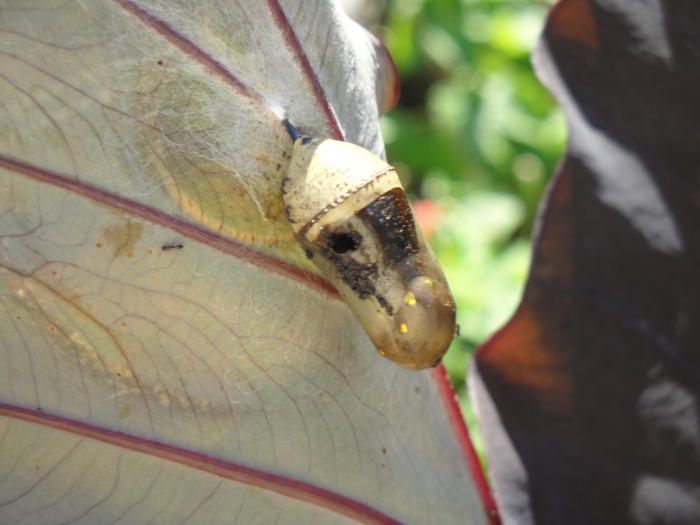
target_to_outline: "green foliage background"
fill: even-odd
[[[465,371],[474,349],[505,322],[517,306],[528,268],[532,227],[543,190],[562,153],[565,137],[564,120],[551,96],[535,77],[530,58],[549,8],[549,2],[473,0],[395,0],[389,4],[382,36],[394,59],[402,79],[402,93],[399,105],[381,120],[389,160],[396,166],[411,196],[417,200],[421,218],[437,224],[430,241],[445,270],[458,305],[458,321],[462,330],[443,361],[453,382],[469,426],[474,430],[474,417],[466,395]],[[477,449],[482,447],[477,433],[473,432]]]

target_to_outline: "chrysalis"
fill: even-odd
[[[296,236],[307,255],[338,290],[375,345],[379,353],[405,368],[417,370],[437,365],[455,335],[455,305],[442,271],[416,224],[411,208],[394,168],[365,149],[347,142],[317,139],[302,135],[285,119],[283,122],[294,142],[288,172],[281,187],[287,215]]]

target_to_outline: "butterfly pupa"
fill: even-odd
[[[288,219],[299,243],[326,279],[334,285],[359,321],[381,355],[408,369],[420,370],[438,364],[455,334],[455,304],[442,271],[418,227],[408,200],[394,168],[365,149],[347,142],[307,137],[299,132],[285,119],[284,124],[294,143],[287,174],[283,180],[281,190]]]

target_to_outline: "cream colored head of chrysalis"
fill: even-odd
[[[367,333],[381,355],[406,368],[417,370],[437,365],[455,335],[455,304],[440,267],[418,228],[411,208],[394,168],[364,148],[342,141],[316,139],[301,134],[285,119],[284,124],[293,141],[293,151],[287,174],[281,186],[287,216],[294,232],[307,255],[340,293]]]

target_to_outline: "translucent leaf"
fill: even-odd
[[[0,302],[0,523],[346,523],[486,523],[492,507],[442,369],[415,374],[380,358],[335,291],[316,275],[296,243],[284,215],[279,189],[292,145],[279,123],[280,110],[307,134],[351,140],[382,155],[377,110],[396,92],[385,50],[329,2],[298,2],[2,0],[0,10]]]

